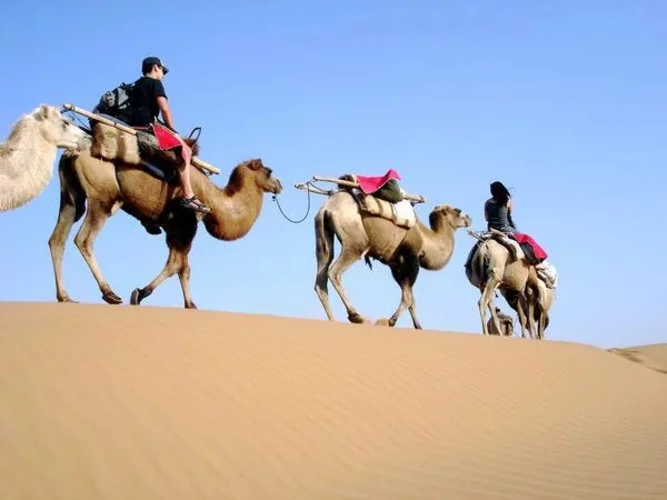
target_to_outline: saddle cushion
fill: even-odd
[[[110,125],[99,122],[92,125],[92,136],[91,154],[96,157],[111,161],[121,161],[128,164],[136,165],[141,164],[142,160],[139,150],[137,137],[122,131]]]
[[[558,279],[559,279],[557,270],[555,266],[546,260],[544,260],[535,266],[537,272],[537,276],[545,283],[548,288],[552,289],[556,289],[558,285]]]
[[[133,165],[139,165],[147,163],[170,172],[183,161],[180,152],[172,149],[166,150],[161,149],[157,139],[150,128],[144,129],[136,129],[136,135],[125,132],[114,127],[97,121],[92,128],[91,155],[110,161],[119,161]],[[199,152],[198,144],[186,139],[184,141],[190,145],[194,156]]]
[[[512,247],[516,253],[516,261],[527,257],[521,245],[507,234],[495,232],[495,233],[488,231],[477,234],[483,240],[494,239],[498,242],[504,245],[508,250],[513,251],[508,247]]]
[[[358,196],[359,207],[361,211],[366,214],[383,218],[392,222],[399,227],[407,229],[411,229],[416,223],[416,214],[413,207],[408,200],[403,200],[396,203],[393,203],[369,194],[361,193]]]

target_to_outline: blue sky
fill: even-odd
[[[542,244],[559,270],[560,282],[548,337],[606,347],[667,341],[664,288],[667,276],[663,196],[666,182],[667,86],[667,3],[656,1],[363,1],[324,2],[253,0],[219,2],[133,2],[118,0],[97,12],[92,1],[42,2],[6,0],[0,20],[0,74],[2,139],[19,116],[42,102],[58,105],[68,101],[90,110],[103,91],[138,78],[142,57],[157,54],[171,70],[164,82],[178,128],[184,133],[201,125],[202,158],[224,170],[213,181],[224,184],[233,165],[259,155],[283,182],[282,206],[293,219],[302,217],[306,208],[306,195],[291,186],[314,175],[336,176],[348,172],[376,176],[393,167],[401,173],[405,190],[425,195],[429,202],[417,210],[423,220],[435,204],[449,203],[469,212],[477,229],[484,227],[482,207],[491,181],[501,180],[514,189],[516,225]],[[260,219],[247,237],[231,244],[214,240],[201,227],[191,254],[193,297],[199,308],[325,319],[325,314],[313,290],[315,271],[313,212],[325,199],[314,197],[316,205],[306,221],[298,226],[285,221],[268,195]],[[59,210],[57,175],[45,192],[28,206],[0,215],[0,260],[4,263],[0,301],[56,301],[47,241]],[[463,264],[473,239],[459,230],[454,257],[443,271],[421,273],[415,288],[419,315],[424,328],[479,333],[478,292],[465,279]],[[147,284],[161,269],[167,256],[163,237],[149,236],[131,216],[121,213],[110,219],[94,248],[104,275],[127,303],[131,289]],[[344,275],[344,285],[358,310],[371,318],[387,317],[395,310],[400,296],[387,268],[377,264],[372,272],[360,262]],[[71,297],[84,302],[101,302],[101,294],[71,238],[64,261],[65,282]],[[145,305],[183,307],[178,279],[174,276],[145,301]],[[346,320],[342,304],[331,289],[333,308],[340,321]],[[406,312],[398,326],[412,325]]]

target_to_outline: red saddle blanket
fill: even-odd
[[[537,263],[544,261],[548,256],[545,250],[530,236],[524,233],[513,232],[507,235],[515,240],[524,250],[529,247],[532,252],[532,256]]]
[[[156,138],[159,146],[163,150],[168,150],[176,147],[181,146],[181,141],[176,137],[172,131],[158,123],[152,123],[151,127]]]
[[[382,188],[390,179],[402,180],[398,172],[390,168],[384,176],[366,176],[356,175],[361,191],[367,194],[371,194]]]

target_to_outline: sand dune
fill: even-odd
[[[89,305],[0,303],[0,497],[4,500],[183,499],[588,499],[667,499],[667,375],[601,349],[579,344],[388,329],[282,318],[162,308]]]
[[[667,344],[651,344],[653,345],[637,346],[626,348],[617,348],[609,349],[609,351],[618,354],[627,359],[641,364],[649,368],[657,371],[661,373],[667,374]]]

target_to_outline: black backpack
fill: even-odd
[[[131,110],[131,93],[135,83],[126,84],[124,81],[117,87],[104,93],[101,97],[97,105],[92,111],[99,114],[100,113],[108,115],[123,121],[128,118]]]

